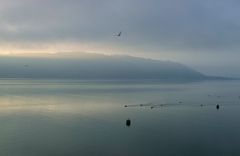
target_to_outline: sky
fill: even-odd
[[[222,76],[240,76],[240,63],[239,59],[240,55],[240,2],[236,0],[17,0],[0,0],[0,54],[9,55],[13,54],[42,53],[77,52],[85,52],[109,54],[120,54],[180,62],[206,74]],[[122,37],[113,36],[122,30]]]

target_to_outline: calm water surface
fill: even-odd
[[[7,156],[74,156],[78,155],[87,156],[148,156],[155,155],[172,156],[176,155],[181,156],[224,156],[228,155],[235,156],[240,156],[240,81],[209,81],[185,83],[174,83],[152,82],[138,81],[140,82],[114,82],[102,81],[96,82],[92,81],[60,80],[0,80],[0,155]],[[131,119],[131,126],[126,126],[126,119]],[[216,104],[220,104],[220,109],[216,109]],[[142,106],[139,104],[148,104]],[[126,105],[130,107],[123,107]]]

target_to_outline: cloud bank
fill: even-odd
[[[23,0],[19,1],[11,0],[6,1],[1,0],[0,13],[0,44],[3,50],[16,49],[14,50],[23,49],[38,50],[49,49],[53,51],[69,50],[74,51],[85,51],[114,52],[134,55],[139,53],[144,56],[174,59],[184,62],[197,62],[199,67],[204,64],[219,63],[224,62],[231,65],[231,59],[239,57],[240,39],[240,3],[236,0],[154,0],[54,0]],[[119,39],[114,38],[113,34],[119,31],[123,31],[123,36]],[[211,52],[212,59],[205,59]]]

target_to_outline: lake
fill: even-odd
[[[69,80],[37,80],[15,79],[0,79],[0,155],[7,156],[74,156],[78,155],[87,156],[149,156],[154,155],[172,156],[176,155],[181,156],[228,156],[226,155],[236,156],[240,155],[240,81],[212,81],[190,82],[169,82],[147,81],[91,81]],[[219,110],[215,107],[219,104]],[[131,122],[126,124],[127,119]]]

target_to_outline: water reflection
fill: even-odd
[[[240,125],[238,124],[240,116],[240,106],[239,102],[240,82],[224,81],[226,82],[208,82],[184,84],[149,84],[142,85],[132,84],[122,85],[81,83],[53,85],[44,80],[45,86],[32,84],[23,85],[1,85],[0,90],[0,155],[13,156],[21,155],[28,156],[34,155],[69,156],[81,155],[92,156],[107,155],[136,156],[161,155],[167,156],[178,155],[190,156],[195,155],[213,156],[211,155],[240,155],[239,149],[240,141]],[[217,105],[221,106],[221,111],[216,111]],[[216,97],[221,94],[221,98]]]

